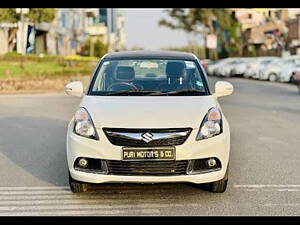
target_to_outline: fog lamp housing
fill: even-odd
[[[218,158],[214,157],[210,158],[200,159],[190,160],[189,159],[187,170],[187,174],[191,175],[192,174],[198,174],[212,172],[216,171],[221,170],[222,167],[221,162]]]
[[[105,174],[109,173],[108,172],[107,166],[105,160],[90,158],[86,158],[80,157],[76,159],[74,163],[74,169],[78,171],[90,173]]]

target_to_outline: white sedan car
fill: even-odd
[[[220,70],[224,68],[222,67],[233,59],[229,58],[224,58],[226,59],[222,59],[215,61],[209,65],[208,66],[207,71],[209,75],[215,75],[219,76],[220,74]]]
[[[259,71],[259,79],[262,80],[269,80],[273,82],[279,80],[279,74],[281,70],[291,68],[300,63],[300,57],[298,56],[290,56],[288,57],[276,59],[271,63],[267,66],[266,66]]]
[[[294,65],[290,67],[285,67],[281,69],[278,73],[278,81],[281,82],[291,82],[292,75],[296,72],[298,72],[300,69],[300,64],[295,64],[297,65]]]
[[[248,65],[249,65],[255,61],[255,58],[250,58],[251,57],[247,58],[240,58],[240,59],[236,61],[235,65],[232,69],[231,72],[231,76],[244,75],[247,69],[248,69]]]
[[[275,61],[279,59],[279,57],[260,57],[257,62],[255,67],[253,68],[253,72],[254,72],[250,77],[254,79],[260,79],[260,75],[261,71],[268,67]]]
[[[233,86],[228,82],[220,81],[215,84],[215,93],[211,93],[205,72],[194,54],[163,51],[131,51],[125,52],[111,53],[103,57],[98,64],[86,93],[84,95],[81,82],[75,81],[68,84],[65,89],[66,93],[71,95],[82,96],[81,102],[74,116],[68,126],[66,145],[70,187],[73,192],[80,192],[87,191],[89,183],[131,182],[144,183],[169,182],[188,182],[197,184],[208,183],[209,190],[213,192],[224,192],[227,186],[228,178],[228,167],[230,148],[230,132],[228,123],[217,100],[218,97],[229,95],[233,92]]]

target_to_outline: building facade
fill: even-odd
[[[236,19],[238,20],[242,27],[243,39],[244,44],[243,48],[244,48],[243,52],[259,52],[259,54],[272,54],[280,56],[282,54],[287,50],[286,38],[288,34],[289,30],[287,25],[292,15],[289,9],[263,8],[256,8],[238,9],[234,8],[236,9],[231,9],[234,14]]]
[[[111,8],[57,8],[55,19],[50,23],[46,23],[32,24],[25,19],[23,23],[19,22],[14,24],[12,23],[0,23],[0,39],[1,43],[0,50],[0,54],[4,54],[8,52],[16,51],[23,54],[33,54],[70,55],[81,54],[86,41],[90,39],[92,44],[99,39],[104,43],[109,45],[109,51],[118,51],[124,49],[125,42],[124,18],[119,9]],[[93,51],[91,52],[93,56]]]
[[[107,28],[107,43],[109,46],[109,51],[120,51],[125,49],[125,39],[126,41],[125,26],[124,17],[121,9],[113,8],[99,8],[99,22],[104,24]]]

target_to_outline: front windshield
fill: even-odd
[[[90,88],[89,94],[92,95],[207,95],[207,89],[198,68],[194,61],[180,60],[152,59],[132,59],[130,60],[108,60],[104,61],[96,73]]]

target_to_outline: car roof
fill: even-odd
[[[174,59],[191,60],[195,60],[196,56],[193,54],[184,52],[172,51],[151,51],[139,50],[137,51],[127,51],[115,52],[109,53],[102,58],[105,59],[130,59],[135,58],[133,59],[153,58],[157,58]]]

